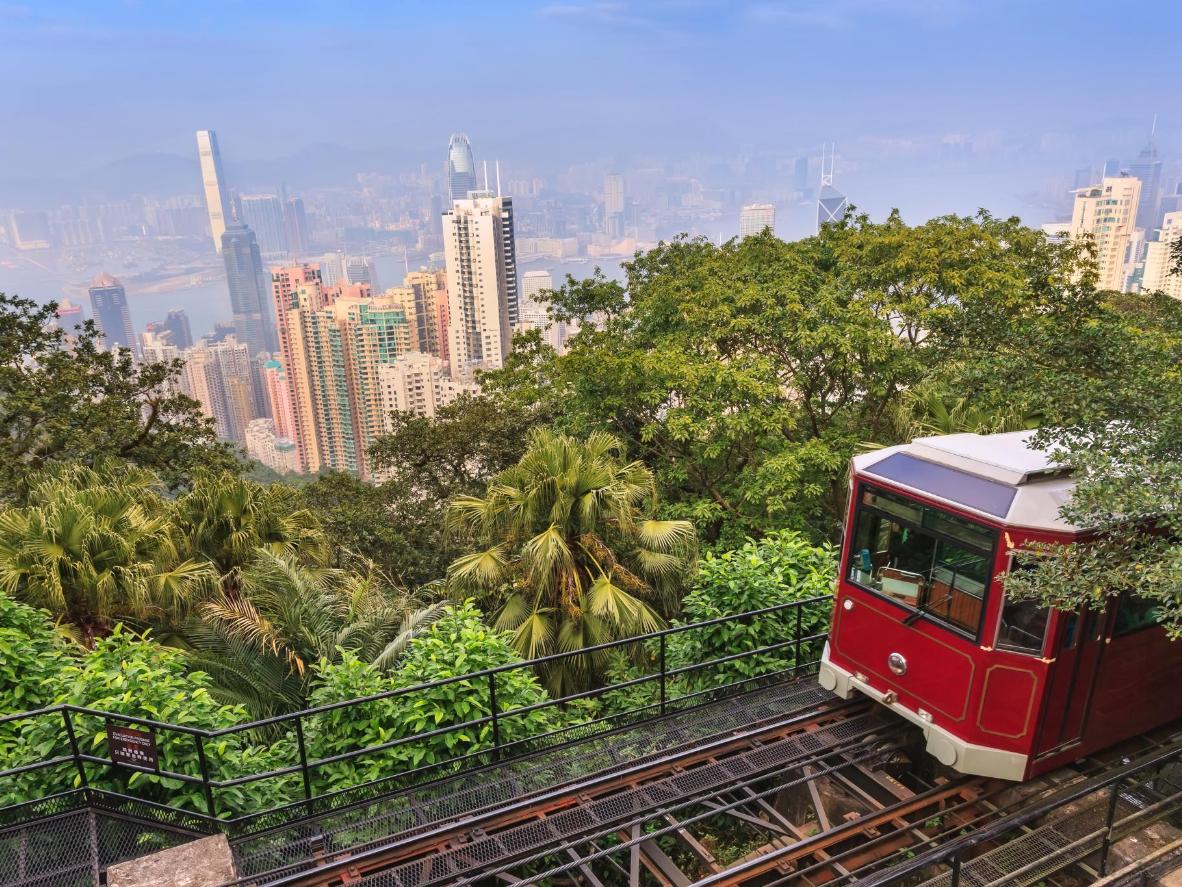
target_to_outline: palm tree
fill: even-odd
[[[212,585],[213,573],[202,560],[183,557],[174,528],[172,504],[162,496],[160,482],[151,472],[120,463],[93,469],[75,465],[33,479],[26,505],[0,510],[0,589],[17,599],[47,610],[76,627],[79,640],[88,645],[109,631],[116,620],[166,626],[179,624]]]
[[[639,461],[625,462],[622,441],[604,432],[592,433],[585,442],[545,430],[534,431],[521,461],[491,478],[484,497],[458,496],[448,506],[448,530],[470,540],[476,549],[456,559],[448,569],[448,587],[458,594],[474,593],[494,605],[494,627],[513,631],[514,648],[524,657],[532,658],[562,651],[571,651],[660,628],[663,622],[652,604],[669,598],[682,581],[692,559],[695,533],[688,520],[656,520],[656,487],[652,472]],[[605,660],[604,656],[568,658],[562,667],[543,670],[551,690],[562,694],[592,682]]]
[[[397,589],[370,561],[357,569],[345,570],[301,563],[294,555],[261,550],[238,575],[238,584],[231,590],[223,589],[198,608],[198,616],[190,621],[183,633],[194,667],[211,674],[223,701],[241,702],[258,718],[301,708],[306,702],[313,670],[321,661],[338,661],[343,650],[352,652],[378,670],[387,672],[401,658],[411,639],[444,612],[445,603],[424,604],[414,596]]]
[[[312,564],[322,564],[327,561],[328,549],[326,538],[312,512],[300,506],[297,494],[285,485],[264,485],[226,471],[197,477],[190,491],[177,501],[178,528],[190,555],[207,561],[218,574],[223,591],[233,594],[238,585],[241,573],[262,551]]]

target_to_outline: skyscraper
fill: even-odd
[[[101,273],[92,280],[89,290],[93,318],[100,333],[102,346],[108,350],[129,349],[138,355],[139,349],[133,332],[125,289],[114,277],[106,273]]]
[[[175,309],[168,312],[161,327],[171,333],[171,343],[181,350],[193,346],[193,340],[189,318],[183,309]]]
[[[259,247],[254,232],[247,225],[232,223],[224,232],[222,238],[222,251],[235,329],[240,340],[249,348],[252,355],[279,350],[271,312],[269,293]]]
[[[474,369],[500,369],[509,347],[513,325],[517,322],[518,298],[511,198],[494,196],[489,192],[474,192],[470,198],[454,201],[452,209],[443,215],[444,251],[448,278],[449,326],[449,354],[453,379],[469,379]]]
[[[345,259],[344,270],[345,281],[350,284],[364,283],[376,287],[376,282],[373,267],[373,259],[368,256],[349,256]]]
[[[1146,147],[1140,151],[1137,160],[1128,165],[1130,174],[1141,181],[1141,194],[1136,220],[1136,227],[1143,230],[1148,238],[1152,237],[1159,221],[1158,210],[1160,200],[1162,165],[1156,145],[1156,116]]]
[[[283,206],[278,196],[269,194],[242,195],[240,202],[242,214],[240,221],[254,230],[263,261],[286,261],[289,257],[289,250]]]
[[[1144,271],[1142,281],[1142,292],[1163,292],[1176,299],[1182,300],[1182,275],[1173,273],[1172,251],[1176,243],[1182,239],[1182,211],[1174,211],[1165,214],[1156,240],[1147,244]]]
[[[231,217],[219,149],[216,134],[211,130],[198,130],[196,136],[204,193],[214,245],[219,254],[222,248],[222,235]]]
[[[309,241],[307,219],[303,200],[297,196],[288,198],[284,207],[284,219],[289,250],[294,255],[298,257],[305,255],[309,248]]]
[[[475,166],[471,146],[467,134],[457,133],[450,137],[448,153],[448,182],[451,201],[467,198],[469,192],[476,189]]]
[[[739,238],[744,238],[761,233],[766,228],[775,229],[775,207],[771,204],[751,204],[742,206],[739,223]]]
[[[833,186],[835,151],[835,146],[829,146],[828,158],[823,147],[821,167],[820,189],[818,193],[817,208],[817,226],[818,232],[825,223],[840,222],[844,217],[849,204],[846,197]]]
[[[605,233],[610,236],[618,238],[624,236],[625,206],[625,186],[623,176],[617,173],[610,173],[605,177],[604,196],[604,215]]]
[[[1135,229],[1142,183],[1135,177],[1123,175],[1115,177],[1105,177],[1100,183],[1076,192],[1072,219],[1068,230],[1072,238],[1091,236],[1094,242],[1099,276],[1098,285],[1103,289],[1123,290],[1126,285],[1129,263],[1133,257],[1129,255]]]

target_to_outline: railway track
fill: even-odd
[[[502,883],[604,887],[611,885],[847,885],[996,822],[1063,787],[1103,772],[1121,760],[1119,750],[1064,774],[1024,786],[947,772],[922,755],[908,755],[917,738],[915,728],[862,701],[844,702],[801,688],[798,708],[736,727],[741,712],[720,715],[705,708],[672,716],[725,729],[676,746],[548,784],[522,782],[522,774],[537,771],[552,775],[553,757],[542,755],[441,782],[429,796],[435,805],[411,805],[413,824],[405,828],[405,812],[383,823],[389,835],[364,841],[360,820],[337,821],[335,833],[300,838],[305,857],[295,864],[258,871],[279,836],[253,836],[253,857],[239,849],[240,860],[254,861],[256,872],[235,882],[236,887],[344,887],[421,887]],[[710,837],[721,830],[751,839],[746,853],[726,857]],[[464,784],[482,787],[462,805],[456,796]],[[602,755],[601,742],[587,741],[586,756]]]
[[[806,767],[837,748],[867,748],[885,728],[880,712],[863,702],[840,702],[827,695],[808,693],[806,706],[743,729],[736,729],[657,757],[651,756],[507,803],[491,805],[440,823],[411,829],[390,840],[360,845],[301,866],[301,871],[272,870],[237,882],[242,885],[333,885],[357,882],[360,877],[397,871],[398,884],[454,883],[467,876],[478,877],[494,863],[542,852],[553,843],[565,843],[591,831],[613,830],[650,811],[684,797],[712,797],[738,779],[753,779],[782,767]],[[902,728],[890,723],[885,730],[898,734]]]

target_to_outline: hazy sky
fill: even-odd
[[[35,0],[0,2],[0,167],[4,178],[74,175],[138,153],[192,154],[195,128],[216,128],[226,152],[247,161],[286,156],[314,144],[443,152],[449,131],[469,131],[481,155],[554,163],[639,152],[674,154],[802,148],[829,139],[905,153],[912,142],[961,132],[979,146],[1024,145],[1076,165],[1140,146],[1153,112],[1160,112],[1163,150],[1182,143],[1182,114],[1176,69],[1182,34],[1182,2],[1148,0],[1129,6],[1109,0],[726,0],[559,0],[555,2],[387,0],[381,3],[205,0]]]

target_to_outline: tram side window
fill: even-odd
[[[922,610],[928,615],[974,634],[980,627],[996,534],[993,530],[930,507],[872,488],[864,488],[851,550],[849,580],[876,591],[905,606]]]
[[[1152,600],[1133,596],[1122,596],[1119,602],[1116,617],[1113,636],[1118,637],[1157,625],[1160,621],[1155,604]]]
[[[998,648],[1037,655],[1041,654],[1049,617],[1049,609],[1031,600],[1013,601],[1006,599],[1002,611],[997,643]]]

